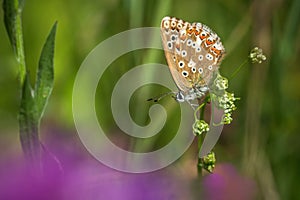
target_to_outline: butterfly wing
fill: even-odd
[[[191,24],[175,18],[166,17],[162,20],[161,29],[164,47],[164,48],[170,50],[165,52],[169,67],[175,82],[179,88],[184,91],[193,87],[202,87],[208,85],[212,77],[214,71],[218,69],[222,58],[225,53],[225,50],[218,36],[210,29],[206,26],[200,23],[195,23]]]
[[[179,90],[183,91],[187,91],[188,89],[192,87],[192,83],[182,75],[182,68],[178,66],[180,65],[179,61],[178,56],[176,53],[176,43],[178,43],[179,39],[179,32],[170,26],[174,27],[174,22],[173,20],[172,22],[170,17],[166,17],[162,20],[161,27],[161,36],[167,62],[173,79]]]

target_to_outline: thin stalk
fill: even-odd
[[[248,61],[248,59],[246,59],[232,74],[228,80],[231,80],[242,68],[242,67],[246,66],[245,65]]]
[[[197,154],[198,160],[197,167],[198,177],[202,177],[203,175],[201,161],[202,163],[202,159],[198,157],[198,152],[200,149],[204,139],[204,135],[202,134],[198,136]],[[201,99],[198,99],[198,104],[200,105],[197,109],[196,111],[195,109],[195,121],[196,119],[196,115],[199,110],[200,110],[199,117],[200,120],[203,120],[204,118],[204,113],[206,105],[206,98],[204,103],[200,104],[201,103]]]

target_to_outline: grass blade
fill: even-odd
[[[39,63],[37,74],[35,89],[35,100],[37,107],[37,114],[38,120],[40,120],[42,116],[44,111],[53,87],[54,77],[54,63],[53,61],[54,55],[55,39],[57,23],[55,23],[50,32],[42,50],[40,58]]]

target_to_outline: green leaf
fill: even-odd
[[[20,106],[19,117],[20,139],[24,153],[27,159],[36,164],[38,164],[40,160],[40,152],[41,148],[38,133],[38,127],[36,107],[33,94],[33,91],[31,87],[29,78],[27,73],[25,77],[23,86],[22,91]]]
[[[3,3],[4,17],[4,21],[6,28],[11,44],[13,47],[16,52],[17,45],[18,29],[19,20],[21,19],[21,17],[23,6],[24,1],[22,0],[4,0]]]
[[[54,56],[55,38],[56,33],[57,21],[52,28],[52,29],[45,43],[41,53],[37,74],[35,89],[35,102],[37,106],[37,112],[39,121],[40,120],[42,116],[46,106],[53,87],[54,75],[54,64],[53,60]]]

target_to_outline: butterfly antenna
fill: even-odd
[[[161,94],[155,97],[147,99],[147,101],[152,101],[156,103],[162,99],[163,98],[169,95],[174,94],[176,93],[172,92],[169,92],[167,93]]]

